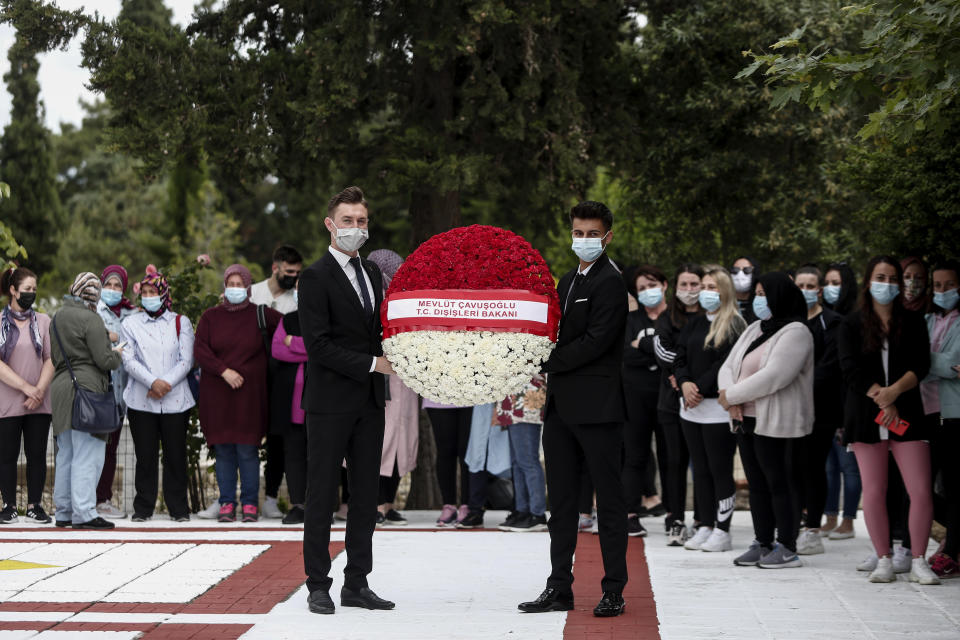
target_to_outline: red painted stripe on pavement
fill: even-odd
[[[602,596],[600,583],[604,573],[598,535],[580,534],[573,568],[575,609],[567,614],[563,640],[616,640],[631,639],[658,640],[660,636],[655,602],[644,552],[644,542],[642,538],[633,538],[629,540],[627,553],[628,581],[623,595],[626,603],[625,614],[615,618],[596,618],[591,612]]]
[[[254,625],[246,624],[190,624],[170,623],[160,625],[140,636],[140,640],[237,640]]]

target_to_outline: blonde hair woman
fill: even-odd
[[[680,413],[681,425],[694,469],[694,495],[701,521],[693,537],[684,544],[685,549],[716,552],[733,549],[729,530],[734,506],[735,488],[732,465],[737,441],[729,429],[727,413],[718,401],[717,377],[720,368],[739,336],[746,329],[746,321],[739,315],[733,282],[725,268],[715,265],[706,265],[699,295],[700,304],[706,313],[690,318],[678,337],[675,374],[682,393]]]

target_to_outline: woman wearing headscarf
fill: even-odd
[[[186,435],[190,410],[195,403],[186,378],[193,364],[194,334],[189,319],[173,312],[169,286],[165,277],[157,271],[148,271],[140,283],[141,304],[145,312],[126,318],[122,323],[121,338],[128,343],[123,355],[124,366],[130,377],[124,393],[136,455],[134,514],[132,520],[138,522],[149,520],[153,515],[158,495],[158,474],[160,446],[163,452],[163,485],[164,501],[171,519],[180,522],[188,521]]]
[[[395,374],[387,377],[388,393],[385,411],[385,430],[381,462],[380,479],[379,513],[377,519],[378,525],[406,525],[408,521],[393,507],[400,479],[416,467],[419,440],[419,411],[417,394],[406,386]],[[370,253],[368,259],[379,266],[383,277],[384,298],[392,279],[403,262],[403,258],[392,250],[380,249]]]
[[[927,264],[917,256],[912,256],[901,259],[904,280],[903,303],[905,309],[924,314],[931,310],[931,297],[929,289],[929,272]]]
[[[72,417],[75,392],[70,372],[71,367],[79,387],[97,393],[107,393],[110,383],[109,372],[121,365],[121,346],[111,348],[110,338],[102,320],[95,311],[101,295],[101,282],[97,275],[85,271],[77,276],[51,325],[52,360],[56,369],[51,388],[54,433],[57,444],[54,496],[57,526],[90,529],[113,529],[114,524],[103,519],[96,510],[96,486],[103,468],[107,434],[91,434],[72,429]]]
[[[51,521],[41,505],[47,469],[46,455],[51,416],[49,388],[54,372],[50,354],[49,317],[32,309],[36,298],[37,278],[33,272],[23,267],[14,267],[4,272],[0,280],[0,296],[9,297],[9,304],[0,311],[0,524],[15,524],[19,519],[16,502],[17,465],[22,439],[27,465],[27,502],[25,518],[29,522],[46,524]]]
[[[264,320],[262,328],[258,319],[258,306],[248,301],[252,277],[250,271],[238,263],[227,268],[224,274],[224,297],[222,303],[205,311],[198,324],[194,348],[194,358],[201,369],[199,415],[202,430],[209,446],[213,448],[216,458],[216,475],[220,493],[219,522],[232,522],[236,520],[236,484],[239,471],[241,490],[240,500],[243,522],[253,522],[258,519],[259,486],[260,470],[258,448],[265,434],[268,421],[267,375],[269,341],[283,317],[275,310],[261,306]]]
[[[122,265],[110,265],[103,270],[100,276],[101,288],[100,299],[97,304],[97,312],[103,320],[113,346],[119,342],[120,328],[124,319],[138,311],[125,295],[128,285],[128,273]],[[116,466],[116,453],[122,430],[118,430],[109,436],[106,447],[104,465],[97,488],[97,511],[103,517],[109,519],[121,519],[127,515],[112,504],[113,488]],[[111,377],[115,398],[122,411],[127,412],[122,396],[127,382],[127,373],[125,368],[121,366],[111,372]]]
[[[791,443],[811,433],[814,419],[814,339],[806,324],[807,308],[804,296],[785,272],[773,272],[760,277],[755,288],[754,310],[760,320],[750,325],[737,341],[719,372],[720,403],[730,413],[732,428],[737,435],[741,459],[750,488],[750,503],[755,539],[748,550],[734,561],[736,565],[781,568],[803,566],[796,552],[799,515],[791,488],[790,467]]]

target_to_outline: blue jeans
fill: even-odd
[[[544,472],[539,460],[541,424],[517,423],[509,426],[508,431],[511,448],[512,473],[514,485],[516,511],[540,516],[544,515],[546,504]]]
[[[260,465],[258,447],[254,445],[234,444],[218,444],[214,446],[216,458],[215,468],[217,481],[220,492],[219,504],[236,504],[236,488],[237,476],[239,471],[241,489],[240,498],[241,505],[259,505],[259,495]]]
[[[855,519],[861,495],[861,480],[855,455],[834,439],[826,464],[827,484],[827,498],[824,513],[829,516],[836,516],[839,511],[839,503],[841,484],[841,474],[843,481],[843,518],[850,519]]]
[[[56,436],[57,447],[54,496],[56,520],[62,522],[85,523],[100,517],[96,508],[96,490],[104,463],[106,442],[90,434],[70,429]]]

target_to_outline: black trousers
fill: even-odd
[[[46,451],[51,418],[51,414],[32,414],[28,415],[0,418],[0,502],[16,506],[17,502],[17,466],[22,438],[27,468],[27,503],[33,505],[41,504],[46,477]]]
[[[665,495],[668,491],[666,484],[666,474],[662,464],[665,445],[663,431],[658,420],[658,391],[654,389],[654,393],[631,391],[636,397],[628,403],[628,419],[624,426],[624,455],[623,474],[624,492],[628,513],[639,513],[644,496],[656,495],[655,483],[650,481],[653,459],[650,439],[655,435],[661,464],[661,485]]]
[[[464,460],[469,439],[473,407],[466,408],[450,409],[427,408],[427,413],[432,426],[437,450],[436,466],[438,482],[444,504],[456,505],[467,504],[469,500],[469,470]],[[458,459],[460,474],[460,490],[457,494],[457,473]]]
[[[190,512],[187,500],[187,468],[186,437],[189,413],[160,414],[127,409],[136,458],[134,511],[136,515],[153,516],[158,494],[158,484],[160,449],[162,442],[163,458],[163,488],[164,500],[171,518],[188,516]]]
[[[363,412],[340,414],[307,413],[308,481],[306,495],[304,535],[304,562],[309,592],[321,589],[328,592],[333,581],[329,576],[331,564],[329,549],[331,515],[336,508],[336,491],[339,484],[342,462],[346,459],[350,490],[345,543],[347,558],[344,586],[355,591],[367,587],[367,576],[372,570],[372,536],[375,528],[378,502],[379,473],[384,433],[384,409],[375,407],[371,402]]]
[[[627,580],[626,550],[627,546],[627,524],[621,472],[621,460],[623,444],[623,423],[607,423],[583,425],[574,425],[563,422],[551,403],[547,410],[543,435],[547,487],[551,505],[550,530],[552,571],[546,585],[564,592],[571,592],[573,580],[572,565],[577,542],[582,469],[587,468],[596,488],[600,544],[605,574],[601,584],[603,592],[622,593]]]
[[[934,498],[936,518],[946,529],[946,535],[943,552],[955,560],[960,552],[960,470],[955,461],[956,452],[960,450],[960,419],[945,419],[943,425],[935,424],[932,429],[933,437],[931,441],[932,460],[934,467],[933,478],[935,479],[939,470],[946,495],[941,500],[936,493]]]
[[[268,434],[266,442],[266,460],[264,470],[264,482],[265,496],[270,497],[277,498],[284,475],[285,471],[285,460],[286,462],[284,436],[277,434]]]
[[[697,505],[701,524],[712,527],[716,526],[724,531],[729,531],[734,507],[736,487],[733,477],[733,461],[736,448],[736,440],[727,423],[702,424],[681,420],[682,429],[694,468],[694,498]]]
[[[805,509],[805,517],[802,521],[807,528],[820,528],[826,501],[827,489],[826,462],[833,444],[836,429],[835,425],[815,424],[812,432],[806,436],[793,441],[793,464],[794,477],[792,485],[795,491],[795,501],[801,511]]]
[[[286,474],[288,491],[291,505],[297,505],[301,506],[305,504],[307,477],[307,461],[308,455],[306,429],[305,424],[292,424],[283,436],[284,470]]]
[[[391,476],[385,476],[381,475],[379,481],[379,500],[378,504],[382,505],[387,504],[391,504],[395,501],[397,492],[401,478],[400,477],[396,460],[395,459],[393,470]]]
[[[682,430],[678,413],[658,411],[658,420],[662,432],[665,446],[661,448],[658,443],[658,460],[662,476],[663,500],[667,513],[666,518],[668,522],[685,520],[685,513],[687,494],[687,472],[689,464],[689,454]]]
[[[742,463],[749,483],[750,505],[756,540],[768,547],[773,546],[775,530],[777,541],[792,551],[796,551],[796,541],[798,530],[799,514],[791,487],[792,446],[794,439],[769,437],[753,434],[737,434]],[[755,419],[745,417],[744,424],[749,428],[751,419],[755,423]]]

